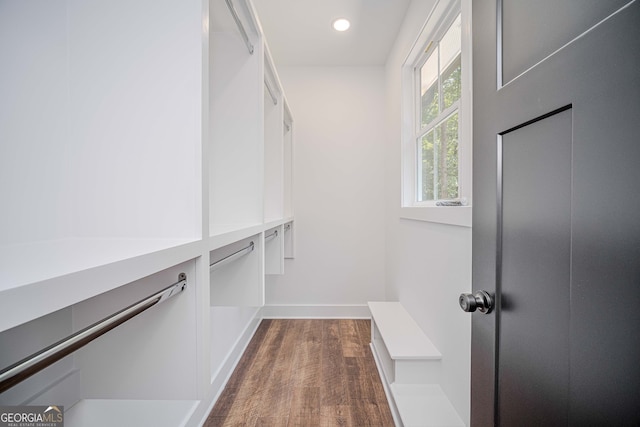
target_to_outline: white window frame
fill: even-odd
[[[400,214],[402,218],[471,227],[472,187],[472,103],[471,6],[471,0],[440,0],[434,7],[402,66],[402,185]],[[417,137],[420,133],[420,104],[416,68],[423,64],[428,57],[425,53],[429,46],[441,38],[456,18],[461,13],[462,34],[461,45],[461,84],[462,88],[458,111],[459,123],[458,157],[459,169],[459,198],[466,200],[467,205],[450,207],[436,206],[436,201],[417,201],[418,180]]]

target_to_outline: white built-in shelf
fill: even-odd
[[[211,241],[214,245],[209,249],[214,249],[244,238],[251,235],[262,231],[264,223],[260,222],[241,224],[217,224],[211,227]]]
[[[395,360],[408,359],[441,359],[442,355],[417,324],[399,302],[369,302],[368,304],[373,318],[391,358]]]
[[[208,250],[214,250],[241,240],[277,226],[293,221],[293,217],[289,217],[262,223],[260,223],[243,226],[236,225],[220,226],[216,227],[209,240]]]
[[[152,426],[163,427],[180,427],[186,425],[200,401],[192,400],[121,400],[99,399],[84,399],[65,411],[65,426],[72,427],[82,427],[86,426],[99,427],[111,427],[115,425],[123,427]]]
[[[465,425],[444,393],[439,385],[433,384],[396,384],[391,385],[392,394],[403,424],[406,427],[464,427]]]
[[[165,268],[197,257],[201,251],[200,240],[140,239],[63,239],[61,240],[17,244],[0,248],[0,332],[10,328],[154,273]]]
[[[395,420],[401,420],[401,425],[408,427],[420,427],[435,426],[442,427],[465,426],[456,411],[439,385],[442,355],[405,309],[400,302],[368,302],[369,308],[372,315],[372,350]]]

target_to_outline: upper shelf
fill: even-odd
[[[293,221],[293,217],[288,217],[280,219],[252,225],[244,227],[230,227],[217,229],[217,233],[210,238],[209,246],[208,250],[214,250],[229,244],[243,239],[286,223]]]
[[[7,329],[149,275],[173,265],[195,258],[201,254],[201,241],[148,239],[64,239],[62,240],[27,243],[0,248],[0,332]]]

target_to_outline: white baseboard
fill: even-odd
[[[195,425],[202,426],[207,418],[224,389],[234,371],[258,328],[262,320],[262,309],[258,309],[253,317],[248,323],[243,332],[236,341],[232,349],[226,357],[224,362],[219,370],[214,373],[211,380],[211,385],[207,393],[209,402],[202,401],[192,417],[186,425],[189,426]],[[197,425],[192,423],[198,419]],[[202,408],[206,408],[203,413]]]
[[[265,305],[262,310],[262,318],[269,319],[287,318],[296,319],[367,319],[371,317],[369,309],[366,304],[298,304],[285,304],[281,305]]]

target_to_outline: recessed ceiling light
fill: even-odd
[[[344,18],[339,18],[335,20],[334,20],[332,24],[333,28],[337,31],[341,31],[339,32],[346,31],[350,26],[350,21]]]

